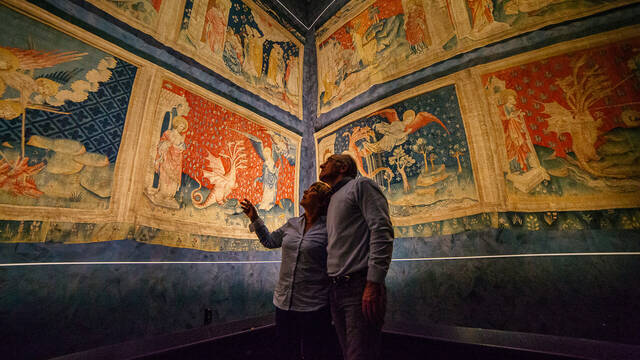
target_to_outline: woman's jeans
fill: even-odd
[[[328,354],[331,347],[331,341],[335,341],[335,337],[331,321],[330,311],[328,305],[320,310],[307,312],[291,311],[283,310],[276,307],[276,322],[277,344],[278,360],[284,360],[297,359],[314,360],[332,359],[336,357]]]

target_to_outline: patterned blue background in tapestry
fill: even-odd
[[[118,153],[131,92],[137,68],[132,65],[117,59],[117,66],[111,70],[111,79],[100,83],[99,89],[95,92],[90,92],[86,101],[78,102],[67,101],[56,109],[71,114],[62,114],[32,109],[27,109],[28,120],[26,124],[26,140],[33,135],[38,135],[56,139],[73,139],[82,143],[88,151],[108,156],[110,163],[114,163]],[[0,121],[0,139],[7,142],[13,146],[19,148],[21,135],[21,122],[17,119],[12,121]]]

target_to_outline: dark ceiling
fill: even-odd
[[[304,28],[305,30],[309,28],[323,11],[330,5],[332,6],[322,15],[324,19],[328,13],[335,13],[339,8],[338,6],[346,2],[347,1],[321,0],[271,0],[274,9],[287,18],[291,18],[291,16],[283,7],[285,7],[298,19],[304,24]],[[301,24],[291,24],[297,27]]]

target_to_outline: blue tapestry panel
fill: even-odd
[[[111,71],[109,80],[99,83],[99,89],[94,92],[88,92],[88,97],[85,101],[79,102],[67,101],[62,105],[56,108],[57,112],[46,111],[35,109],[26,109],[26,120],[25,138],[30,139],[33,134],[53,139],[73,139],[83,144],[88,152],[101,154],[107,156],[110,163],[115,164],[120,144],[137,67],[116,58],[117,65]],[[0,121],[0,140],[19,148],[21,136],[21,122],[19,118],[10,121]]]

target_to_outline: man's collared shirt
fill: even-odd
[[[348,275],[367,269],[367,280],[379,283],[383,283],[390,264],[393,248],[393,229],[389,214],[388,204],[385,196],[374,181],[365,177],[359,177],[346,183],[332,195],[328,211],[327,222],[328,242],[327,251],[328,255],[327,264],[328,275],[332,277]]]
[[[327,240],[326,221],[325,217],[320,217],[304,235],[305,219],[304,215],[289,220],[285,225],[270,233],[263,221],[259,218],[251,224],[250,229],[255,231],[261,243],[268,248],[275,248],[282,247],[282,258],[279,279],[276,286],[273,299],[274,305],[283,310],[304,311],[314,311],[328,305],[328,291],[329,283],[326,271],[327,251],[326,253]]]

